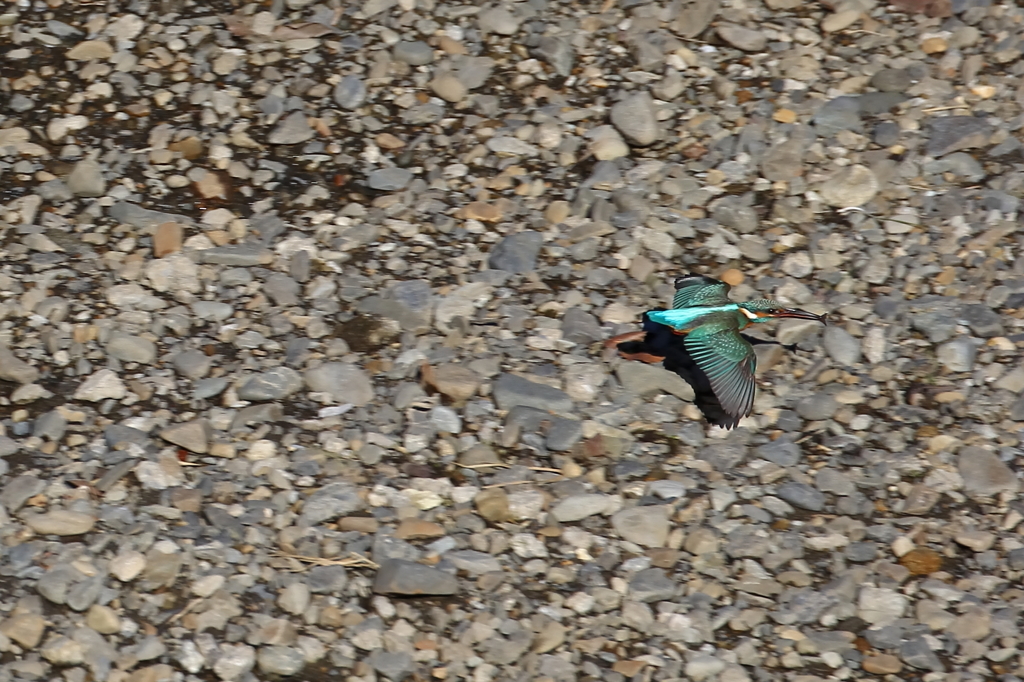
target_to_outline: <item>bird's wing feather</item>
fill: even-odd
[[[731,303],[727,295],[731,287],[724,282],[702,275],[688,275],[677,278],[674,283],[676,290],[673,301],[673,308],[676,309],[695,306],[716,306]]]
[[[715,393],[726,412],[738,418],[746,417],[752,412],[755,388],[756,357],[751,345],[734,330],[727,329],[707,334],[690,333],[685,339],[685,344],[693,359],[707,376]]]

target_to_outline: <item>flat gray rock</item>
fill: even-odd
[[[1019,488],[1019,480],[1015,474],[994,452],[978,447],[972,447],[962,448],[957,459],[958,470],[963,479],[965,491],[972,495],[984,496],[995,495],[1001,492],[1016,492]]]
[[[373,589],[375,593],[409,596],[432,595],[450,595],[458,592],[458,584],[454,576],[432,567],[400,559],[391,559],[382,563],[374,578]]]
[[[505,373],[500,375],[495,382],[492,390],[495,402],[501,410],[510,410],[519,405],[557,413],[572,412],[573,402],[565,392],[546,385],[533,382],[517,375]]]
[[[616,375],[625,389],[639,395],[649,395],[661,392],[673,395],[683,400],[690,401],[694,400],[694,392],[691,386],[680,376],[657,365],[635,362],[623,362],[616,367]]]
[[[303,383],[302,377],[293,369],[286,367],[278,367],[267,371],[253,375],[246,380],[238,389],[239,398],[252,401],[267,401],[284,399],[302,389]]]
[[[633,144],[644,146],[651,144],[659,138],[659,129],[655,104],[650,94],[645,90],[626,97],[611,107],[610,120],[627,141]]]
[[[385,168],[372,171],[367,178],[367,185],[372,189],[382,191],[398,191],[403,189],[411,182],[413,175],[411,171],[403,168]]]

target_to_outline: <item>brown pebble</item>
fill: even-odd
[[[447,364],[433,368],[425,365],[421,370],[424,381],[434,387],[441,393],[457,401],[465,400],[474,395],[480,384],[480,378],[473,370],[456,364]]]
[[[743,282],[746,276],[738,269],[728,269],[720,275],[719,279],[731,286],[737,286]]]
[[[936,551],[925,548],[919,548],[910,551],[899,559],[899,563],[910,571],[911,575],[928,575],[940,570],[942,565],[942,557]]]
[[[485,222],[499,222],[503,217],[500,207],[496,205],[480,201],[474,201],[465,206],[463,210],[463,214],[466,219],[473,219]]]
[[[545,218],[551,223],[555,224],[563,222],[570,214],[570,205],[567,201],[558,200],[550,203],[545,210]]]
[[[371,534],[377,531],[379,524],[376,519],[369,517],[343,517],[338,520],[338,528],[342,531],[354,531],[362,533]]]
[[[674,567],[679,560],[681,555],[680,550],[669,548],[651,548],[646,553],[651,560],[653,566],[658,568],[669,569]]]
[[[438,47],[447,54],[460,55],[468,54],[467,48],[462,43],[442,34],[438,40]]]
[[[638,674],[649,662],[641,660],[619,660],[614,663],[612,667],[613,671],[628,678],[631,678]]]
[[[192,136],[169,144],[168,149],[173,152],[180,152],[185,159],[190,160],[197,158],[202,155],[203,149],[203,144],[199,138]]]
[[[902,664],[896,656],[888,654],[881,654],[874,656],[869,656],[864,658],[861,664],[862,669],[866,672],[873,674],[894,674],[900,672],[902,668]]]
[[[774,120],[781,123],[790,124],[796,122],[797,118],[797,115],[795,111],[783,108],[776,111],[773,117]]]
[[[402,540],[417,538],[431,538],[444,536],[446,534],[444,528],[440,525],[436,523],[414,518],[409,518],[401,521],[393,536]]]
[[[170,254],[181,251],[183,240],[183,229],[180,224],[173,222],[160,223],[156,229],[153,236],[153,255],[157,258],[161,258]]]
[[[487,520],[493,522],[503,522],[509,520],[510,516],[509,503],[507,494],[503,490],[497,489],[485,489],[476,495],[474,502],[477,508],[479,514]]]
[[[385,149],[398,149],[403,147],[407,144],[403,140],[390,133],[381,133],[376,136],[375,140],[378,146]]]
[[[227,199],[229,189],[229,185],[225,182],[226,176],[219,173],[211,172],[206,172],[201,179],[193,183],[196,192],[202,197],[206,199],[211,199],[216,198],[223,199]]]
[[[169,498],[172,505],[180,511],[197,513],[201,510],[202,504],[202,492],[197,489],[174,488],[170,492]]]

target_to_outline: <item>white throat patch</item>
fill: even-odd
[[[755,320],[759,319],[756,314],[740,306],[740,310],[749,320]]]

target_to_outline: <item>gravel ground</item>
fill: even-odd
[[[999,0],[732,0],[459,2],[454,0],[81,2],[19,0],[0,13],[0,681],[505,680],[910,680],[962,682],[1024,678],[1024,534],[1019,430],[1024,422],[1024,257],[1019,212],[1024,186],[1024,9]],[[687,271],[730,281],[737,299],[770,296],[830,316],[831,327],[793,320],[774,328],[797,352],[761,345],[756,413],[731,433],[701,423],[689,387],[664,369],[610,358],[600,341],[635,327],[642,311],[668,301],[672,278]]]

